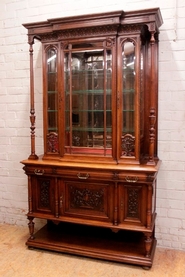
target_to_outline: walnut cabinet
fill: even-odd
[[[126,12],[120,11],[52,19],[43,22],[29,23],[23,24],[28,31],[28,38],[30,58],[30,107],[31,151],[30,156],[22,162],[28,179],[28,215],[30,236],[26,243],[30,247],[46,249],[103,259],[141,265],[149,268],[152,266],[156,245],[155,230],[156,208],[156,180],[160,162],[157,153],[158,91],[158,58],[159,28],[163,22],[159,8]],[[43,154],[39,156],[36,152],[37,135],[34,96],[34,44],[35,40],[40,40],[42,49],[43,95]],[[46,219],[47,224],[38,232],[34,232],[34,218]]]

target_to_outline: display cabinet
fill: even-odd
[[[27,23],[23,26],[28,29],[28,38],[30,58],[30,106],[31,152],[29,158],[23,161],[24,170],[28,177],[28,200],[29,208],[28,215],[30,236],[26,243],[30,247],[40,248],[104,259],[140,265],[151,268],[156,246],[155,229],[156,207],[156,181],[160,163],[157,153],[158,91],[158,60],[159,28],[163,22],[159,8],[152,9],[126,12],[120,11],[52,19],[46,21],[33,23]],[[34,55],[33,47],[35,40],[40,40],[42,47],[43,94],[43,134],[44,150],[42,155],[36,155],[37,133],[35,115],[34,92]],[[35,234],[34,227],[34,218],[46,219],[47,224]]]

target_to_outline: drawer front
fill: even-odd
[[[88,219],[101,221],[108,222],[112,222],[113,214],[113,186],[107,183],[98,183],[83,181],[76,181],[76,182],[68,180],[65,181],[61,179],[60,184],[60,213],[62,216],[75,217],[79,217],[83,219]]]
[[[38,176],[53,176],[70,179],[82,181],[86,180],[93,181],[115,181],[131,183],[153,183],[156,177],[156,173],[151,172],[140,172],[124,170],[105,169],[101,167],[102,168],[86,168],[82,167],[82,168],[78,167],[72,168],[74,167],[66,167],[60,166],[62,167],[50,166],[36,166],[30,165],[24,167],[26,174],[30,174]]]
[[[84,169],[85,168],[79,169],[71,169],[67,168],[65,169],[61,169],[58,171],[59,175],[63,178],[72,179],[76,181],[92,181],[90,180],[97,181],[101,180],[104,181],[109,181],[113,179],[113,173],[110,171],[99,170],[95,170],[90,168]]]
[[[46,166],[30,166],[24,168],[26,173],[27,174],[39,176],[55,176],[64,178],[68,178],[81,181],[82,180],[110,180],[114,179],[114,172],[108,171],[102,169],[94,170],[90,168],[84,169],[85,168],[80,168],[60,167],[56,167],[50,166],[52,167]]]

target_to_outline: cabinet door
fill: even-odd
[[[132,225],[145,226],[147,222],[147,204],[148,200],[147,195],[148,186],[144,184],[140,183],[136,184],[120,183],[119,186],[119,223],[128,225],[130,224]]]
[[[77,43],[69,43],[64,50],[64,85],[65,111],[65,131],[64,154],[86,154],[84,155],[94,154],[108,157],[112,157],[113,139],[114,141],[112,126],[115,126],[115,117],[112,116],[112,109],[115,104],[115,96],[113,96],[113,90],[115,90],[115,81],[113,81],[114,71],[113,65],[115,57],[113,53],[115,50],[115,45],[112,40],[108,41],[105,40],[86,42],[85,41]]]
[[[43,57],[45,66],[43,71],[44,81],[43,85],[44,95],[43,101],[44,100],[43,107],[44,105],[44,140],[45,146],[44,144],[45,152],[44,150],[45,155],[54,156],[59,156],[59,127],[60,127],[58,115],[59,105],[58,101],[60,100],[59,93],[60,84],[59,81],[59,68],[58,68],[59,48],[57,44],[49,45],[47,43],[43,45],[43,53],[44,53]]]
[[[96,220],[106,222],[112,222],[113,218],[113,201],[112,197],[113,193],[113,188],[111,184],[105,183],[84,182],[67,180],[60,180],[60,212],[61,216],[73,217],[87,219]]]
[[[54,214],[54,201],[55,203],[54,198],[55,193],[54,188],[55,180],[54,178],[46,177],[38,177],[33,176],[31,180],[32,191],[32,195],[33,211],[35,213],[50,214]]]
[[[144,74],[143,47],[141,43],[140,34],[136,33],[137,34],[123,36],[118,39],[118,57],[119,61],[118,76],[118,121],[118,155],[119,161],[124,163],[129,161],[134,163],[140,160],[140,152],[144,135],[144,85],[143,76]]]

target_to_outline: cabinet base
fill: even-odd
[[[49,223],[46,225],[34,235],[34,239],[29,238],[25,245],[33,248],[37,248],[56,251],[66,253],[102,259],[113,261],[121,262],[131,264],[139,265],[150,268],[152,266],[156,245],[156,239],[154,238],[150,257],[145,257],[145,247],[144,236],[142,232],[125,231],[121,230],[117,233],[112,232],[110,229],[66,223],[60,223],[57,227],[53,224]]]

